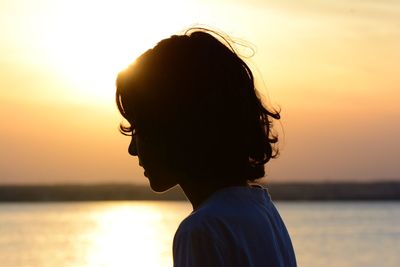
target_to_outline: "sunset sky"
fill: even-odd
[[[118,133],[118,124],[122,119],[117,112],[114,100],[116,74],[159,40],[181,32],[189,26],[199,24],[208,25],[221,30],[236,39],[250,43],[257,53],[249,61],[258,79],[258,86],[269,104],[282,109],[282,123],[276,125],[280,133],[281,156],[269,164],[267,170],[270,181],[331,181],[400,180],[400,1],[392,0],[375,1],[337,0],[318,1],[227,0],[149,0],[145,1],[127,0],[100,1],[72,0],[0,0],[0,183],[52,183],[147,182],[137,161],[126,153],[130,139]],[[241,49],[244,55],[250,51]]]

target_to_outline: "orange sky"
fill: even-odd
[[[281,157],[267,167],[271,181],[303,181],[400,179],[400,140],[400,108],[398,104],[400,97],[400,4],[396,1],[296,1],[226,0],[218,1],[182,0],[137,2],[125,0],[106,1],[26,0],[0,0],[0,183],[137,182],[145,181],[137,162],[127,154],[128,138],[119,134],[117,128],[120,121],[114,102],[114,82],[116,73],[157,41],[196,23],[212,25],[235,37],[253,43],[257,52],[249,64],[257,66],[260,88],[273,104],[282,107]]]

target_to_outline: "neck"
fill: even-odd
[[[193,210],[195,210],[207,199],[215,192],[227,187],[234,186],[248,186],[246,181],[237,182],[239,181],[228,182],[222,181],[216,177],[213,179],[186,179],[178,184],[180,185],[186,196],[193,206]]]

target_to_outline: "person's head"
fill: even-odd
[[[130,154],[138,156],[154,191],[164,191],[177,184],[182,179],[214,179],[214,182],[226,185],[255,180],[264,176],[264,164],[277,155],[275,145],[277,138],[271,133],[272,119],[279,119],[279,113],[271,111],[264,107],[256,91],[252,71],[232,48],[227,40],[214,32],[202,29],[192,29],[181,35],[175,35],[161,41],[153,48],[144,53],[131,65],[118,75],[116,97],[118,110],[129,123],[128,127],[121,124],[120,129],[123,134],[132,134],[132,140],[129,150]]]

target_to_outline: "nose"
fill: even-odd
[[[136,138],[133,134],[131,140],[129,147],[128,148],[128,153],[133,156],[138,156],[138,152],[137,147]]]

